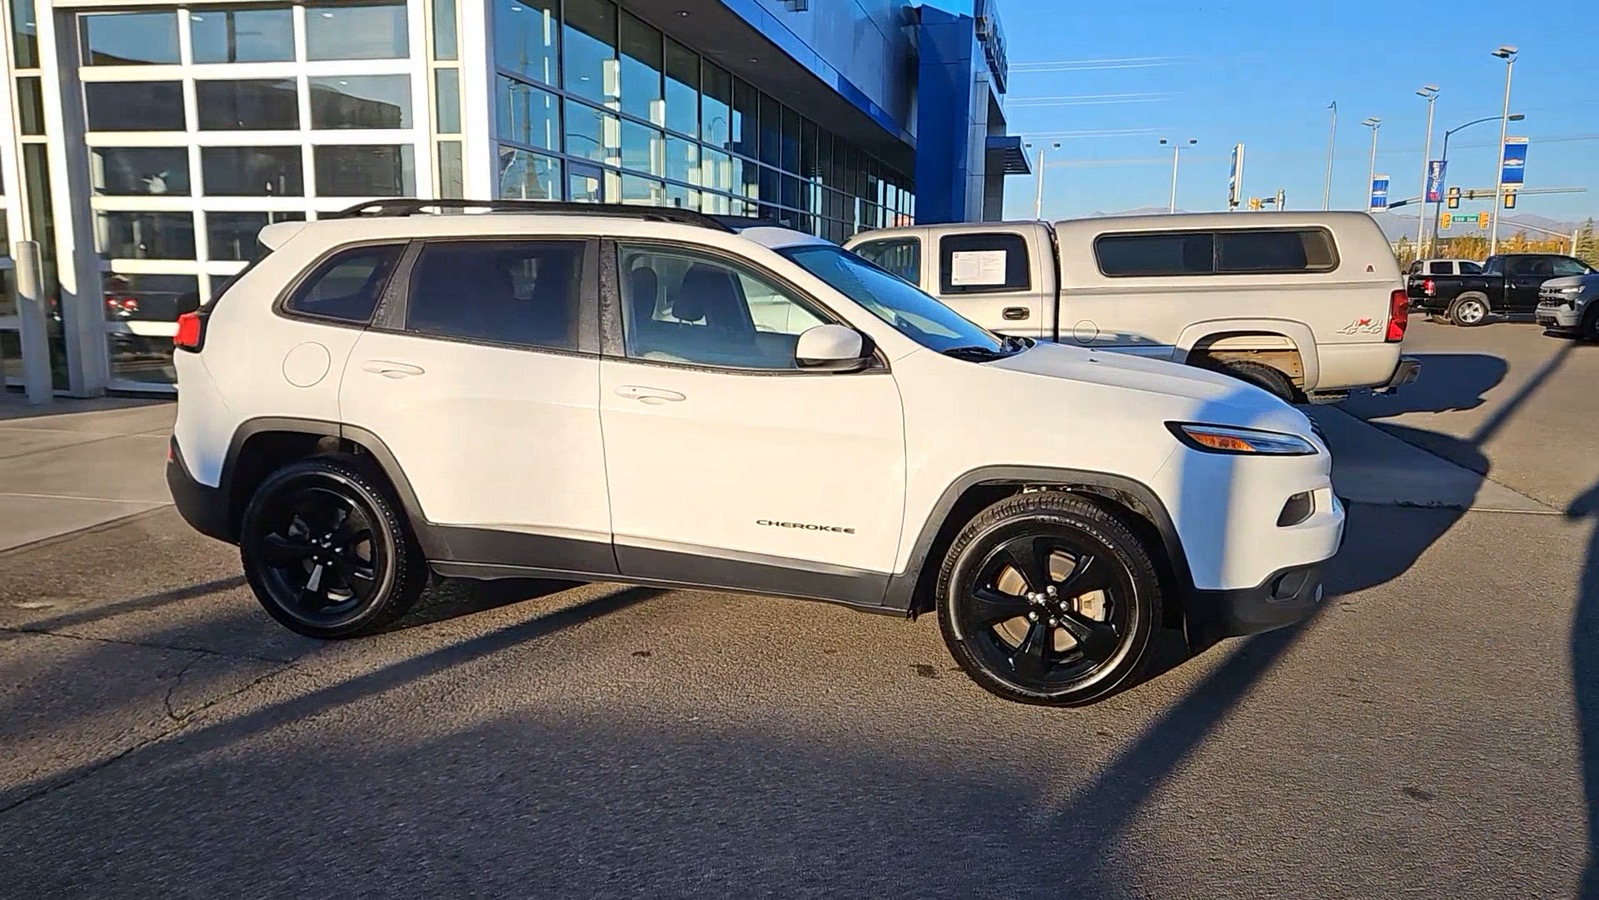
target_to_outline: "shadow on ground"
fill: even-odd
[[[1588,860],[1581,892],[1583,900],[1599,900],[1599,482],[1574,500],[1565,511],[1567,518],[1592,520],[1584,567],[1580,580],[1570,640],[1574,692],[1582,739],[1584,783],[1588,812]]]

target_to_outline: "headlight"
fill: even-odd
[[[1168,423],[1168,427],[1177,438],[1188,447],[1204,452],[1243,455],[1314,455],[1318,451],[1308,440],[1295,435],[1242,428],[1185,423]]]

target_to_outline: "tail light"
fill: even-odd
[[[1422,287],[1424,294],[1431,297],[1435,292],[1435,282],[1431,278],[1424,280]]]
[[[189,312],[179,316],[177,320],[177,332],[174,338],[174,345],[178,348],[194,352],[199,352],[203,346],[205,319],[199,312]]]
[[[1391,295],[1391,304],[1386,338],[1386,342],[1399,342],[1403,340],[1408,326],[1409,305],[1406,290],[1394,290]]]

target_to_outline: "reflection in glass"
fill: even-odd
[[[762,93],[759,100],[760,161],[768,165],[779,165],[782,159],[782,107],[776,100]]]
[[[619,95],[616,54],[617,8],[608,0],[567,0],[562,33],[564,42],[563,87],[571,94],[614,105]]]
[[[558,0],[495,0],[493,23],[495,46],[495,65],[550,85],[558,84]]]
[[[432,6],[433,22],[433,55],[435,59],[443,61],[456,60],[458,56],[458,46],[456,0],[433,0]]]
[[[0,317],[16,315],[18,310],[15,287],[11,272],[6,270],[0,270]],[[3,220],[0,220],[0,239],[5,239]],[[9,250],[9,241],[3,245]]]
[[[735,78],[733,97],[733,113],[731,134],[732,150],[747,157],[758,158],[759,146],[759,92],[746,82]]]
[[[304,221],[305,215],[300,212],[205,212],[208,258],[214,261],[252,261],[261,249],[257,238],[260,231],[270,224],[286,221]]]
[[[461,130],[460,70],[455,68],[438,68],[435,72],[435,111],[436,129],[439,134],[459,134]]]
[[[90,149],[91,181],[96,194],[109,196],[162,195],[190,195],[189,153],[186,147],[143,147],[127,148],[95,147]]]
[[[665,144],[665,174],[667,178],[694,184],[699,184],[699,159],[700,149],[698,144],[668,135]]]
[[[151,259],[196,260],[196,248],[193,215],[188,212],[102,211],[97,214],[97,245],[101,256],[114,259]]]
[[[615,183],[616,175],[593,166],[573,163],[569,168],[568,184],[569,200],[573,202],[583,202],[600,203],[614,199],[620,187]]]
[[[660,131],[629,121],[621,122],[621,148],[623,168],[631,169],[655,175],[665,175],[664,146],[663,136]]]
[[[464,198],[464,166],[462,141],[439,141],[436,146],[439,172],[439,197],[446,199],[457,199]]]
[[[665,193],[664,185],[658,181],[624,173],[620,179],[621,202],[625,204],[659,206],[664,205]]]
[[[20,77],[16,80],[17,90],[17,115],[21,134],[31,136],[45,135],[41,78],[33,77]]]
[[[409,54],[406,7],[405,2],[365,3],[323,3],[307,4],[305,11],[307,54],[309,60],[375,59],[406,58]]]
[[[309,78],[308,83],[310,92],[312,129],[391,129],[412,127],[410,77],[406,75],[349,75]]]
[[[14,61],[17,68],[34,68],[40,65],[39,61],[34,0],[11,0],[11,14],[12,45]]]
[[[560,149],[560,128],[557,96],[553,94],[504,76],[497,76],[496,109],[498,135],[503,139],[554,150]]]
[[[670,207],[699,211],[701,207],[701,192],[678,185],[669,184],[665,186],[666,198],[666,205]]]
[[[107,65],[175,64],[180,63],[177,16],[174,11],[140,13],[100,13],[79,15],[83,63],[90,66]]]
[[[784,107],[782,111],[782,153],[780,164],[786,171],[793,172],[800,171],[801,143],[801,133],[800,118],[794,110]]]
[[[703,67],[703,94],[701,100],[701,125],[700,136],[705,142],[725,150],[729,145],[732,87],[732,78],[727,72],[707,62]]]
[[[188,275],[107,273],[103,286],[106,334],[113,379],[158,384],[175,383],[172,358],[177,316],[199,308],[199,278]]]
[[[506,199],[543,200],[561,200],[561,162],[557,159],[514,148],[501,146],[499,150],[499,160],[498,197]]]
[[[615,166],[620,165],[619,129],[616,117],[568,99],[565,103],[565,148],[569,155],[585,158]]]
[[[294,80],[273,79],[240,81],[196,81],[195,87],[198,128],[203,131],[232,130],[297,130],[299,126],[298,86]]]
[[[303,196],[305,191],[301,148],[297,146],[283,147],[206,147],[201,149],[202,175],[202,193],[208,196]]]
[[[415,192],[415,174],[414,151],[411,144],[397,145],[320,146],[313,148],[313,157],[317,195],[323,197],[355,197],[412,196]]]
[[[690,136],[698,134],[699,92],[699,57],[679,43],[666,38],[665,43],[665,126],[671,129]]]
[[[656,30],[629,14],[624,13],[621,20],[620,41],[621,53],[620,76],[621,110],[633,116],[659,124],[664,124],[664,112],[661,95],[662,37]]]
[[[206,64],[293,61],[295,57],[292,10],[285,8],[197,10],[189,13],[193,61],[197,64]]]
[[[735,185],[730,157],[724,153],[706,148],[702,148],[699,153],[700,157],[700,177],[688,179],[705,187],[723,191],[732,190]]]
[[[186,128],[182,83],[177,81],[164,82],[89,82],[84,85],[88,131],[182,131]]]

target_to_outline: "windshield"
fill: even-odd
[[[918,288],[851,253],[832,245],[809,245],[783,250],[782,254],[845,295],[900,332],[925,347],[941,352],[974,348],[1002,355],[1015,346],[964,318]]]

